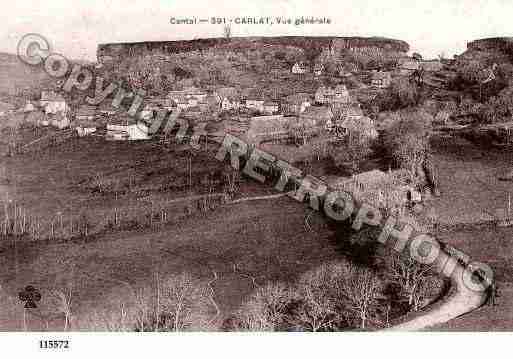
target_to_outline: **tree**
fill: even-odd
[[[393,254],[390,266],[392,279],[400,286],[402,293],[408,301],[409,306],[413,308],[414,311],[418,311],[421,307],[422,303],[429,297],[433,290],[440,286],[440,281],[435,277],[431,267],[420,263],[414,260],[408,253],[404,252],[402,254]]]
[[[341,288],[341,296],[347,301],[347,307],[359,320],[359,325],[361,329],[367,328],[369,320],[376,317],[378,306],[378,302],[382,289],[381,283],[378,277],[370,269],[364,268],[359,268],[353,265],[349,265],[344,268],[345,272],[343,277],[345,280],[340,282]]]
[[[195,279],[188,273],[181,274],[172,276],[164,281],[163,285],[158,284],[156,310],[158,321],[157,326],[165,330],[180,331],[191,329],[199,329],[206,321],[209,309],[208,294],[208,288],[202,283]]]
[[[388,89],[382,95],[378,96],[377,101],[379,105],[380,111],[395,111],[401,109],[418,105],[421,99],[421,95],[416,82],[411,81],[406,78],[401,78],[393,81]]]
[[[324,265],[303,275],[299,281],[297,288],[297,294],[301,301],[297,306],[292,319],[293,323],[301,329],[305,329],[314,332],[325,330],[337,329],[335,325],[337,320],[341,313],[337,313],[336,308],[336,302],[331,293],[330,285],[332,280],[328,266]]]
[[[423,59],[422,55],[416,52],[415,51],[412,55],[412,58],[417,61],[422,61]]]
[[[267,285],[258,289],[241,308],[237,313],[236,326],[239,328],[252,331],[273,331],[282,330],[287,327],[289,322],[290,308],[294,300],[294,296],[292,290],[282,283],[276,283]]]
[[[409,174],[412,183],[416,183],[429,149],[429,139],[431,131],[432,116],[428,113],[422,110],[406,110],[397,113],[399,120],[395,123],[385,132],[383,142],[385,150],[398,166],[407,170]]]
[[[331,153],[330,155],[335,165],[340,168],[351,174],[358,172],[361,161],[368,157],[371,152],[371,142],[363,133],[355,129],[348,134],[344,142],[340,145],[336,145],[331,149]]]

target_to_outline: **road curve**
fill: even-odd
[[[468,287],[464,282],[464,276],[470,278],[471,274],[470,270],[459,263],[447,253],[440,251],[440,254],[435,263],[436,268],[444,275],[450,278],[451,282],[451,288],[448,295],[438,302],[421,312],[414,313],[412,317],[409,317],[403,322],[386,329],[385,331],[416,331],[424,329],[440,324],[448,322],[450,320],[472,311],[478,308],[486,301],[487,295],[487,291],[475,291]],[[455,268],[447,274],[448,270],[443,271],[444,265],[447,269],[446,263],[451,263]]]

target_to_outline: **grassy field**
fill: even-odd
[[[469,330],[474,331],[513,330],[513,301],[511,296],[513,289],[511,278],[513,274],[513,228],[499,228],[492,222],[503,217],[507,204],[507,193],[513,191],[513,182],[498,181],[497,175],[511,168],[513,161],[512,154],[478,146],[466,140],[455,138],[435,138],[434,147],[436,151],[435,160],[439,175],[441,196],[430,201],[429,205],[433,207],[441,226],[437,234],[442,241],[457,248],[471,257],[472,261],[477,261],[489,264],[495,273],[500,296],[497,300],[497,306],[484,306],[476,311],[454,320],[434,330]]]
[[[97,233],[87,238],[43,238],[39,241],[23,238],[4,240],[2,244],[2,265],[0,302],[4,303],[0,323],[2,329],[23,329],[23,309],[15,296],[25,286],[31,284],[42,290],[43,298],[38,312],[27,314],[29,330],[62,329],[63,319],[56,305],[56,291],[65,291],[72,287],[74,326],[78,329],[115,327],[116,319],[104,320],[104,313],[117,312],[120,306],[134,302],[134,292],[154,286],[156,276],[164,278],[177,273],[188,273],[203,282],[212,280],[214,271],[218,279],[211,285],[215,291],[215,300],[223,316],[228,316],[254,288],[253,279],[261,286],[269,281],[292,281],[305,271],[337,256],[336,248],[329,244],[331,232],[320,218],[310,216],[310,229],[305,228],[304,219],[310,212],[307,207],[287,198],[212,207],[202,211],[194,210],[184,215],[184,206],[174,203],[166,208],[166,221],[148,227],[148,214],[153,205],[199,194],[224,191],[223,165],[213,158],[217,147],[191,155],[188,146],[172,145],[166,149],[158,149],[151,143],[106,142],[101,138],[71,139],[55,147],[4,159],[3,194],[31,217],[52,220],[58,234],[62,215],[65,229],[72,224],[67,219],[86,214]],[[114,212],[121,214],[128,212],[144,225],[115,228],[99,229]],[[236,197],[255,196],[272,193],[272,189],[241,178],[237,185]]]

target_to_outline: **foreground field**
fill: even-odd
[[[340,256],[330,239],[331,232],[320,222],[312,221],[315,233],[304,226],[304,219],[308,212],[305,207],[285,197],[272,202],[242,203],[227,207],[164,229],[157,233],[118,233],[87,244],[75,243],[52,244],[43,246],[31,245],[19,249],[17,262],[12,256],[14,251],[7,249],[2,258],[2,277],[4,300],[15,297],[18,290],[28,283],[42,289],[43,295],[39,313],[30,314],[29,323],[31,330],[45,329],[46,324],[57,329],[62,323],[62,317],[51,320],[56,308],[51,308],[51,292],[56,289],[65,290],[71,286],[73,291],[74,315],[78,328],[91,329],[91,325],[105,328],[109,321],[101,313],[110,313],[133,300],[130,288],[151,287],[157,275],[164,279],[168,274],[186,272],[204,281],[218,278],[213,284],[215,292],[214,298],[223,316],[227,316],[241,304],[244,298],[254,289],[253,280],[260,285],[275,281],[291,282],[305,271]],[[22,307],[19,301],[15,312],[5,313],[0,326],[4,329],[22,329]],[[96,313],[103,319],[95,323],[87,323]]]

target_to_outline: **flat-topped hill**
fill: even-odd
[[[470,50],[483,51],[500,51],[508,53],[513,53],[513,37],[497,37],[491,38],[479,39],[468,43],[466,47]]]
[[[205,50],[215,47],[225,47],[236,50],[237,49],[241,50],[261,46],[286,46],[295,47],[307,51],[318,50],[319,52],[323,49],[328,48],[378,48],[386,51],[409,52],[409,45],[405,41],[380,37],[314,37],[292,36],[284,36],[280,37],[251,37],[215,38],[173,41],[157,41],[122,43],[114,43],[98,44],[97,57],[99,62],[117,59],[124,56],[137,56],[155,52],[172,53],[179,53]]]

